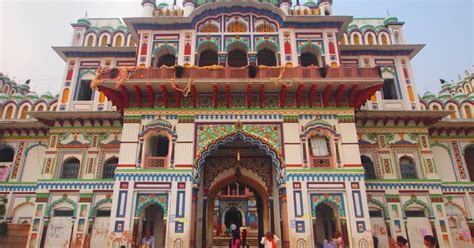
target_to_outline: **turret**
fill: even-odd
[[[319,0],[319,7],[321,15],[325,16],[327,15],[331,15],[332,13],[332,0]]]
[[[156,0],[142,0],[142,8],[143,6],[142,15],[144,17],[152,17],[156,6]]]
[[[289,15],[290,11],[291,4],[289,0],[285,0],[281,1],[281,2],[279,6],[282,11],[287,15]]]
[[[186,17],[190,15],[194,10],[195,9],[195,5],[193,1],[191,0],[184,0],[183,3],[184,11],[183,16]]]

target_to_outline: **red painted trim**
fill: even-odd
[[[213,107],[216,108],[218,107],[218,90],[217,85],[215,82],[212,86],[213,90]]]
[[[152,108],[155,106],[155,93],[153,89],[151,84],[147,84],[146,86],[147,90],[147,95],[149,103],[148,105],[151,109]]]
[[[311,86],[311,87],[308,93],[308,100],[309,98],[308,103],[309,107],[313,107],[316,95],[316,92],[317,86],[314,82]]]
[[[230,83],[226,83],[225,87],[226,101],[226,107],[229,108],[231,107],[231,98],[230,87]]]
[[[195,84],[192,84],[191,87],[191,92],[192,104],[193,108],[196,108],[197,106],[197,96]]]
[[[304,84],[299,84],[295,94],[296,107],[298,107],[299,108],[302,104],[302,99],[303,101],[302,97],[304,89]]]
[[[344,167],[362,167],[362,164],[344,164]]]
[[[332,84],[328,84],[323,92],[323,105],[324,107],[328,107],[330,102],[333,91],[332,93]]]
[[[303,165],[301,164],[286,164],[286,167],[303,167]]]
[[[280,94],[279,104],[282,109],[285,105],[286,97],[287,86],[283,84],[281,87]]]
[[[252,91],[252,84],[250,83],[248,83],[246,89],[246,107],[249,108],[251,107],[251,103]]]
[[[160,86],[161,94],[162,92],[163,102],[163,106],[166,108],[170,107],[169,106],[169,96],[167,88],[165,84],[161,84]]]
[[[262,108],[264,107],[265,97],[265,85],[263,82],[261,85],[260,83],[259,96],[259,107]]]
[[[137,103],[137,106],[135,107],[142,108],[143,106],[143,95],[138,85],[135,84],[134,87],[134,91]]]
[[[193,167],[192,164],[177,164],[173,167],[184,168],[192,168]]]
[[[345,84],[341,84],[338,88],[336,94],[335,102],[336,106],[336,107],[340,107],[344,105],[343,98],[345,94],[345,90],[346,86]]]
[[[128,167],[132,167],[135,168],[136,166],[136,164],[117,164],[116,168],[117,167],[124,168]]]

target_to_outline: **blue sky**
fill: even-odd
[[[96,1],[88,0],[84,1],[64,0],[43,1],[39,0],[0,0],[0,71],[19,80],[32,79],[31,88],[39,92],[51,91],[56,94],[59,90],[65,69],[65,64],[51,48],[51,46],[65,46],[70,45],[72,32],[72,28],[69,24],[84,16],[86,11],[89,17],[129,17],[141,15],[141,0],[126,0],[116,1],[108,0]],[[412,61],[413,71],[419,94],[423,94],[427,89],[436,92],[440,89],[439,79],[457,80],[458,75],[464,75],[465,70],[473,71],[474,59],[473,37],[474,29],[474,0],[334,0],[333,15],[350,15],[356,17],[387,17],[387,10],[401,21],[406,22],[404,29],[406,43],[427,45]]]

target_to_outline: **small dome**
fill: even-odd
[[[355,23],[351,23],[351,25],[350,23],[347,29],[348,30],[350,31],[358,28],[358,27]]]
[[[445,91],[441,93],[438,97],[440,99],[445,100],[451,98],[451,95],[447,92]]]
[[[389,16],[385,18],[384,21],[384,25],[392,24],[393,23],[397,23],[398,21],[399,20],[395,17],[393,16]]]
[[[46,92],[40,96],[40,98],[48,101],[53,99],[54,97],[52,93],[48,91],[49,92]]]
[[[436,97],[432,92],[428,91],[423,95],[422,99],[425,100],[430,100],[435,98]]]
[[[23,83],[19,85],[20,88],[25,90],[29,90],[30,88],[30,87],[27,83]]]
[[[92,24],[85,18],[82,18],[77,20],[77,24],[82,24],[88,27]]]
[[[318,7],[316,3],[312,0],[308,0],[304,5],[307,7],[312,8],[316,8]]]
[[[163,3],[159,3],[157,6],[158,9],[164,9],[164,8],[169,6],[169,4],[164,2]]]
[[[374,26],[369,24],[368,24],[366,25],[365,25],[360,28],[362,32],[363,30],[364,32],[369,29],[374,29]]]
[[[25,95],[25,97],[26,99],[34,101],[39,99],[39,98],[38,94],[34,92],[31,92]]]
[[[9,96],[8,95],[4,93],[0,93],[0,101],[4,101],[9,99]]]
[[[23,100],[25,98],[22,94],[18,93],[13,93],[15,94],[12,94],[10,98],[14,100]]]
[[[466,98],[466,94],[462,92],[457,92],[454,97],[454,99],[458,100],[462,100],[462,99]]]

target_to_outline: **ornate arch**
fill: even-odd
[[[260,40],[256,42],[255,46],[255,50],[258,51],[259,51],[268,47],[272,47],[269,49],[276,53],[279,52],[279,45],[275,42],[271,40],[267,39],[260,39]]]
[[[226,52],[229,52],[235,49],[239,49],[240,48],[244,50],[245,52],[249,52],[249,45],[245,42],[243,40],[237,39],[233,39],[229,40],[229,43],[226,43],[226,48],[225,46]]]
[[[458,209],[463,215],[467,220],[468,218],[468,214],[464,208],[458,204],[453,202],[450,199],[446,204],[445,202],[445,207],[449,206],[449,205],[453,206],[453,207]]]
[[[155,204],[159,206],[163,211],[163,216],[166,217],[167,215],[167,209],[168,195],[166,194],[160,194],[159,196],[154,194],[149,194],[151,195],[143,196],[138,196],[138,202],[135,211],[135,217],[139,217],[141,212],[142,212],[142,209],[146,209],[149,206]],[[163,197],[165,198],[163,201]]]
[[[109,197],[107,197],[103,199],[98,201],[90,210],[89,213],[89,218],[94,218],[97,210],[100,206],[108,203],[112,203],[112,199]]]
[[[220,51],[220,45],[213,40],[211,39],[203,41],[202,41],[197,44],[197,49],[198,53],[200,53],[208,49],[213,51],[218,52]]]
[[[405,216],[405,211],[407,210],[409,206],[413,205],[417,205],[422,207],[427,211],[430,218],[434,218],[434,214],[432,208],[426,203],[420,200],[415,197],[412,197],[411,199],[406,202],[402,205],[403,213]]]
[[[14,207],[10,215],[10,218],[13,218],[16,212],[20,207],[28,205],[32,205],[34,208],[35,204],[34,203],[29,201],[29,200],[26,201],[21,203]]]
[[[335,207],[339,212],[341,216],[341,217],[345,217],[346,215],[344,208],[341,202],[337,202],[333,197],[322,197],[317,201],[312,203],[312,213],[314,218],[316,215],[316,210],[318,206],[324,203],[329,203],[328,205],[332,207]]]
[[[385,220],[390,219],[390,217],[389,212],[387,208],[383,202],[378,200],[371,197],[368,199],[368,203],[371,203],[379,207],[383,210]]]
[[[45,217],[50,217],[51,211],[54,207],[63,202],[65,202],[73,206],[73,217],[75,217],[77,208],[77,203],[76,203],[71,199],[66,196],[64,196],[50,203],[47,207],[45,213]]]
[[[162,44],[154,49],[153,53],[155,57],[159,57],[163,55],[170,54],[176,56],[177,52],[176,48],[173,46],[169,44]]]
[[[198,152],[196,156],[195,165],[193,168],[193,177],[194,183],[199,184],[202,179],[201,175],[205,160],[213,151],[218,149],[219,146],[224,145],[235,142],[236,140],[240,139],[247,143],[258,146],[258,147],[266,152],[266,155],[270,156],[273,164],[275,165],[277,174],[278,175],[276,179],[279,185],[286,181],[286,173],[284,168],[282,168],[283,164],[283,159],[273,146],[263,139],[256,136],[250,134],[242,130],[236,131],[238,132],[228,134],[220,138],[209,145],[208,145],[206,150],[201,154]]]
[[[300,54],[306,52],[315,52],[318,57],[321,53],[321,48],[317,45],[311,42],[307,42],[303,44],[298,48],[299,55]]]

